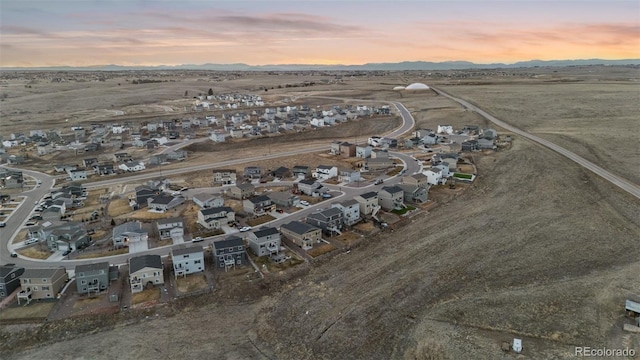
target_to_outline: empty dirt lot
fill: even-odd
[[[21,333],[0,332],[0,348],[7,359],[55,358],[69,359],[91,353],[91,359],[212,358],[241,359],[490,359],[513,358],[500,350],[500,342],[522,337],[527,359],[573,358],[574,346],[640,349],[640,337],[621,332],[624,299],[640,295],[639,272],[640,202],[556,153],[516,137],[512,149],[481,158],[476,162],[479,177],[467,192],[416,217],[409,226],[373,237],[351,252],[312,266],[301,265],[289,280],[280,281],[281,275],[224,288],[203,300],[198,298],[171,308],[160,308],[137,321],[108,323],[102,332],[62,332],[66,325],[49,324]],[[26,350],[9,339],[26,339],[33,334],[37,335]],[[420,95],[412,95],[412,107],[418,107]],[[425,127],[438,125],[423,115]],[[470,117],[467,123],[483,123]],[[504,121],[512,120],[496,112]],[[626,112],[620,117],[633,116]]]

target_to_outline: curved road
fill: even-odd
[[[26,170],[21,171],[42,181],[42,185],[38,188],[16,196],[27,196],[26,200],[20,205],[20,211],[16,210],[8,221],[6,227],[0,229],[0,263],[12,263],[26,267],[40,267],[73,266],[108,261],[112,264],[125,264],[132,254],[125,254],[92,259],[74,260],[41,260],[22,257],[10,258],[10,241],[15,237],[34,207],[33,202],[41,199],[53,187],[55,179],[45,174]],[[395,176],[385,180],[385,184],[356,187],[325,185],[335,191],[340,190],[341,194],[330,201],[325,201],[315,205],[307,207],[289,216],[272,221],[267,225],[277,227],[286,222],[303,218],[317,209],[326,207],[344,197],[349,198],[368,191],[377,190],[383,186],[396,184],[400,182],[400,176]],[[164,175],[172,175],[199,170],[222,167],[230,165],[299,154],[326,150],[327,146],[316,146],[295,151],[285,152],[264,156],[260,156],[162,171]],[[412,130],[415,125],[414,119],[408,110],[400,102],[393,102],[404,121],[400,127],[382,136],[398,137]],[[107,186],[119,183],[150,179],[158,176],[154,173],[148,173],[83,184],[89,189]],[[410,155],[399,153],[391,153],[404,163],[407,175],[420,171],[420,165]],[[150,254],[167,255],[172,247],[178,245],[169,245],[138,253],[136,255]],[[228,235],[220,235],[208,238],[200,244],[206,246],[215,240],[218,240]]]
[[[439,94],[459,103],[465,107],[481,115],[498,126],[542,145],[566,157],[582,166],[622,189],[640,200],[640,187],[632,183],[625,179],[613,174],[593,163],[564,148],[549,141],[529,133],[506,123],[498,119],[472,104],[464,100],[455,97],[441,90],[431,87]]]

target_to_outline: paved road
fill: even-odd
[[[62,260],[58,257],[43,261],[24,257],[10,258],[9,237],[0,236],[0,263],[14,263],[20,266],[31,267],[73,266],[104,261],[108,261],[112,264],[126,264],[131,254],[118,255],[94,259],[72,260]],[[331,203],[352,198],[357,195],[369,191],[378,190],[383,186],[397,184],[401,177],[395,176],[385,180],[384,184],[357,187],[330,185],[325,185],[333,190],[335,194],[340,194],[329,201],[325,201],[315,205],[307,207],[289,216],[275,220],[267,225],[277,227],[284,223],[303,218],[321,208],[329,207]],[[54,186],[54,178],[45,174],[31,171],[23,170],[25,174],[32,175],[42,181],[41,187],[26,193],[28,197],[20,208],[20,213],[16,212],[3,230],[11,239],[15,236],[34,206],[33,202],[42,198]],[[327,146],[316,146],[295,151],[283,152],[270,155],[247,158],[162,171],[165,176],[206,169],[223,167],[230,165],[300,154],[327,150]],[[415,122],[408,110],[401,103],[393,102],[403,120],[401,127],[382,135],[390,137],[398,137],[413,129]],[[119,183],[144,180],[156,177],[155,173],[149,173],[117,178],[84,184],[88,189],[107,186]],[[397,153],[391,153],[405,163],[407,175],[420,171],[420,164],[407,154]],[[173,245],[155,248],[135,255],[149,254],[167,255]],[[200,245],[206,246],[226,236],[226,234],[214,237],[206,238]],[[180,146],[174,145],[172,149],[177,150]],[[198,190],[192,189],[190,193]],[[287,184],[283,182],[277,185]]]
[[[474,105],[462,99],[453,96],[439,89],[431,88],[439,94],[459,103],[468,109],[476,112],[484,117],[498,126],[542,145],[568,158],[622,189],[635,197],[640,199],[640,187],[623,178],[619,177],[566,149],[549,141],[510,125],[500,120]]]

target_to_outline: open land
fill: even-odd
[[[636,243],[640,235],[640,205],[636,199],[560,155],[517,137],[511,149],[476,158],[478,179],[464,191],[412,218],[409,225],[369,237],[350,253],[268,275],[264,280],[249,279],[245,274],[222,282],[215,293],[181,301],[182,307],[160,307],[135,322],[122,317],[109,321],[102,332],[89,334],[71,327],[72,320],[38,327],[36,340],[24,341],[31,348],[24,350],[8,338],[25,339],[28,334],[0,332],[0,348],[10,348],[7,358],[70,358],[81,351],[91,353],[93,358],[146,358],[169,357],[315,359],[379,358],[414,359],[492,359],[504,357],[499,345],[516,337],[523,338],[526,355],[532,358],[572,358],[574,346],[640,349],[640,337],[622,331],[624,298],[639,295],[640,251]],[[475,80],[501,94],[484,95],[471,84],[451,86],[451,77],[424,79],[425,74],[401,73],[363,79],[348,79],[332,88],[304,88],[310,95],[296,88],[296,96],[315,95],[356,97],[402,101],[412,111],[420,127],[435,127],[440,123],[485,125],[484,120],[433,93],[396,93],[387,89],[418,80],[469,99],[507,122],[544,136],[548,133],[568,131],[576,144],[593,146],[600,153],[610,153],[622,168],[638,164],[629,151],[638,145],[616,119],[629,119],[638,114],[637,93],[628,90],[624,81],[637,85],[637,69],[588,67],[591,69],[529,69],[555,78],[554,82],[522,73],[505,80],[497,75],[478,75]],[[528,87],[536,94],[549,93],[566,98],[570,106],[583,109],[589,116],[580,116],[554,101],[550,107],[546,96],[525,96]],[[610,117],[606,132],[616,138],[615,146],[592,140],[603,118]],[[544,109],[545,118],[525,123],[524,109]],[[605,91],[595,107],[584,85]],[[554,123],[553,119],[580,117],[582,133],[572,128],[575,120]],[[504,109],[511,96],[514,102],[513,110]],[[561,143],[581,155],[580,148]],[[254,79],[240,84],[259,86]],[[615,171],[608,161],[599,165]],[[635,106],[618,106],[633,101]],[[634,169],[626,173],[637,176]]]

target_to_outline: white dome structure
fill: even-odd
[[[408,90],[428,90],[429,88],[428,86],[422,83],[413,83],[411,84],[404,89]]]
[[[403,90],[406,88],[403,86],[397,86],[392,89],[395,91]]]

